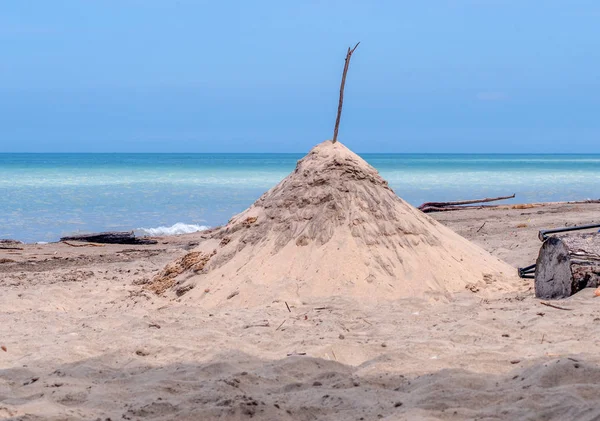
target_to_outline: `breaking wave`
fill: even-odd
[[[203,225],[187,224],[179,222],[169,227],[165,226],[161,226],[153,228],[139,228],[135,230],[137,235],[156,236],[165,236],[183,234],[191,233],[205,230],[211,228]]]

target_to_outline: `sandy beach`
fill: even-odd
[[[475,288],[454,294],[450,300],[437,302],[423,298],[405,298],[372,305],[350,297],[323,298],[289,305],[283,302],[245,308],[207,308],[183,296],[157,295],[143,287],[168,264],[203,242],[203,233],[159,238],[158,245],[130,246],[113,245],[19,244],[0,251],[0,419],[45,420],[167,420],[171,419],[360,420],[567,419],[590,420],[599,418],[600,375],[597,331],[600,309],[590,289],[557,303],[568,311],[545,306],[532,293],[533,280],[520,280],[516,290],[491,296]],[[519,208],[511,207],[431,214],[440,222],[515,267],[534,263],[540,244],[536,234],[539,229],[598,222],[600,204],[558,205]]]

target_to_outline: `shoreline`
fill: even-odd
[[[542,202],[522,203],[494,204],[490,205],[475,205],[461,206],[465,209],[458,210],[437,212],[428,212],[427,215],[439,221],[451,221],[455,218],[447,218],[439,214],[481,210],[523,210],[544,207],[575,205],[587,205],[600,204],[600,199],[584,199],[586,200]],[[196,224],[190,224],[183,222],[177,222],[170,226],[161,226],[154,228],[136,228],[122,231],[134,233],[136,237],[160,240],[166,238],[174,237],[184,235],[197,235],[205,231],[218,228],[221,226],[202,226],[204,229],[196,231],[182,232],[181,231],[190,227],[201,227]],[[55,241],[48,241],[26,242],[12,238],[0,238],[0,243],[10,243],[26,245],[40,245],[61,243],[60,239]],[[142,231],[150,232],[155,231],[169,231],[169,229],[178,233],[161,235],[145,234]],[[101,231],[93,232],[84,231],[80,232],[75,232],[68,235],[93,234],[103,233],[108,231]]]

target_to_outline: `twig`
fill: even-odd
[[[285,302],[285,304],[289,312],[291,313],[291,310],[287,302]]]
[[[333,352],[333,348],[331,351],[333,356],[334,356],[334,358],[337,362],[337,358],[334,351]]]
[[[337,140],[338,131],[341,117],[343,102],[344,89],[345,85],[346,77],[349,66],[350,60],[352,55],[360,43],[359,41],[352,49],[348,48],[347,54],[346,56],[342,79],[340,88],[340,92],[338,108],[337,114],[334,131],[334,134],[332,142],[335,143]]]
[[[239,291],[235,291],[231,293],[227,296],[227,299],[230,299],[238,295],[239,293]]]
[[[247,329],[253,327],[270,327],[270,325],[268,321],[264,321],[263,323],[250,325],[246,325],[245,324],[244,329]]]
[[[61,242],[72,247],[104,247],[104,245],[102,244],[89,243],[83,244],[73,244],[63,240]]]
[[[477,233],[480,232],[480,231],[485,225],[487,221],[486,221],[478,228],[480,229],[477,229],[476,233],[477,231]]]
[[[287,320],[288,319],[284,319],[282,323],[276,328],[276,331],[278,331],[283,325]]]
[[[24,250],[23,248],[19,247],[0,246],[0,249],[13,250]]]
[[[544,339],[545,335],[544,333],[542,336],[541,342],[539,343],[543,344]]]
[[[546,302],[540,301],[540,304],[550,307],[562,310],[570,311],[574,309],[572,309],[559,306]]]

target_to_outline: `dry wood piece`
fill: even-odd
[[[550,307],[562,310],[571,311],[572,309],[559,306],[546,302],[540,302],[540,304]]]
[[[252,324],[244,325],[244,327],[242,328],[246,329],[254,327],[270,327],[268,320],[265,320],[261,323],[256,324]]]
[[[72,247],[102,247],[105,245],[101,244],[90,243],[82,244],[73,244],[67,241],[62,240],[61,242]]]
[[[333,138],[332,142],[335,143],[337,140],[338,131],[341,117],[343,103],[343,99],[346,77],[349,66],[350,60],[352,55],[360,43],[359,41],[352,49],[349,46],[347,53],[341,82],[340,91],[339,101],[337,115],[335,125]]]
[[[468,209],[478,208],[482,208],[485,206],[463,206],[466,205],[470,205],[474,204],[485,203],[502,200],[514,198],[516,194],[512,194],[514,195],[490,198],[445,202],[428,202],[424,203],[417,208],[426,213],[434,212],[449,211]]]
[[[76,241],[111,244],[140,244],[142,245],[157,244],[157,241],[145,238],[136,237],[133,232],[104,232],[100,233],[87,234],[63,237],[59,240],[63,242],[68,241]]]
[[[542,244],[536,264],[535,283],[535,297],[548,299],[565,298],[571,296],[584,288],[600,286],[600,235],[595,233],[574,234],[550,237]]]

